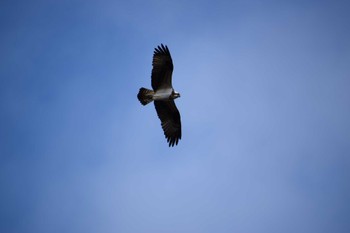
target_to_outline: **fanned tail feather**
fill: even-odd
[[[141,87],[137,96],[138,100],[140,101],[142,105],[146,105],[151,102],[153,101],[153,99],[154,91],[147,89],[142,87],[142,89]]]

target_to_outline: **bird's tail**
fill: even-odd
[[[145,105],[153,101],[153,99],[154,91],[147,89],[142,87],[142,89],[141,87],[137,96],[138,100],[140,101],[142,105]]]

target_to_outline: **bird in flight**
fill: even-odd
[[[152,65],[153,67],[151,77],[151,83],[153,90],[147,89],[143,87],[139,89],[139,92],[137,96],[142,105],[146,105],[151,102],[154,101],[155,108],[158,116],[161,122],[161,125],[168,143],[169,143],[169,147],[172,146],[177,145],[179,140],[181,139],[181,125],[180,114],[175,104],[174,99],[180,97],[180,94],[173,89],[172,84],[172,80],[173,64],[171,56],[168,47],[162,44],[154,50]]]

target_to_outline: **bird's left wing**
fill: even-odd
[[[181,139],[181,123],[180,114],[173,100],[168,100],[170,101],[154,101],[155,106],[157,113],[158,116],[161,121],[161,125],[163,129],[165,137],[167,138],[167,142],[169,143],[169,147],[172,146],[177,145],[179,140]]]

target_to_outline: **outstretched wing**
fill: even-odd
[[[181,139],[181,125],[180,114],[173,100],[168,100],[170,101],[154,101],[155,106],[158,116],[161,121],[161,125],[163,129],[165,137],[166,137],[170,147],[178,144],[179,139]]]
[[[171,56],[168,47],[161,44],[162,45],[155,48],[155,49],[153,57],[152,66],[153,66],[151,79],[152,77],[152,87],[154,91],[156,91],[161,88],[172,88],[172,80],[173,64]]]

